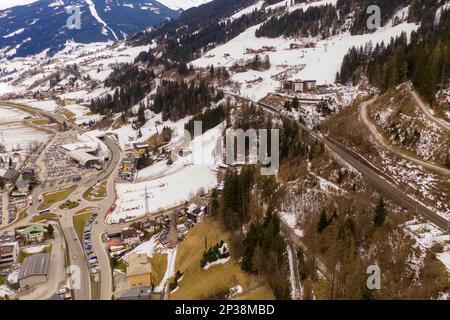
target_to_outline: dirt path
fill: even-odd
[[[432,114],[431,109],[427,106],[425,104],[421,98],[419,96],[414,90],[411,90],[411,94],[417,103],[420,108],[429,119],[435,123],[444,130],[450,132],[450,125],[443,120],[436,117]]]
[[[432,163],[421,160],[411,156],[407,154],[399,148],[394,146],[390,145],[385,139],[378,131],[374,124],[370,120],[368,114],[368,107],[379,97],[376,96],[370,100],[363,102],[360,106],[359,110],[360,118],[369,130],[371,134],[375,139],[383,148],[396,154],[407,160],[411,161],[418,165],[423,167],[445,175],[450,175],[450,170]]]

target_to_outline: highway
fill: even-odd
[[[281,114],[279,110],[271,106],[264,103],[252,101],[244,97],[225,92],[225,94],[244,101],[257,105],[265,110],[278,115],[283,118],[296,121],[297,125],[304,131],[310,134],[312,137],[321,142],[330,150],[332,155],[336,155],[340,159],[341,159],[357,170],[365,177],[367,182],[382,192],[388,197],[413,213],[419,214],[425,219],[434,224],[448,234],[450,231],[450,221],[437,214],[417,201],[388,181],[389,178],[383,173],[359,155],[342,144],[328,137],[324,137],[318,133],[296,120]]]

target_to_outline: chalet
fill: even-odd
[[[122,241],[131,246],[137,243],[139,243],[140,239],[139,235],[136,229],[132,228],[126,228],[121,230],[121,237]]]
[[[179,155],[180,157],[184,157],[191,154],[192,152],[192,151],[187,149],[183,149],[179,151]]]
[[[135,158],[131,156],[129,156],[133,154],[128,154],[128,157],[124,158],[122,162],[122,168],[123,172],[132,172],[136,167],[136,160]]]
[[[124,250],[127,245],[126,243],[113,240],[109,240],[107,244],[108,244],[108,248],[110,252],[114,252]]]
[[[246,54],[257,54],[262,53],[262,50],[260,49],[246,48]]]
[[[263,46],[262,49],[264,51],[272,52],[276,52],[276,48],[273,46]]]
[[[290,49],[292,50],[295,49],[299,49],[304,48],[306,47],[302,44],[295,43],[291,43],[290,45]]]
[[[296,43],[292,43],[290,44],[290,48],[291,50],[296,49],[314,48],[316,47],[316,44],[313,42],[309,42],[304,44]]]
[[[187,217],[187,218],[191,220],[195,223],[197,223],[203,220],[205,213],[205,207],[201,207],[194,203],[193,203],[191,204],[190,204],[186,211]]]
[[[150,286],[141,286],[139,287],[135,287],[121,293],[118,299],[121,300],[150,300],[152,295],[152,287]]]

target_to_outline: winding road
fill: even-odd
[[[414,163],[425,168],[432,170],[438,173],[446,175],[450,175],[450,170],[441,166],[435,164],[431,162],[425,161],[409,155],[398,147],[392,145],[387,142],[385,138],[380,134],[375,126],[369,118],[368,111],[368,107],[375,102],[378,96],[376,96],[369,100],[364,102],[360,105],[359,112],[361,121],[363,122],[379,145],[385,149],[396,154],[401,157]]]
[[[429,107],[426,106],[426,105],[420,97],[415,91],[411,89],[411,94],[417,103],[420,108],[423,112],[430,120],[434,122],[444,130],[450,132],[450,125],[443,120],[438,118],[433,115]]]

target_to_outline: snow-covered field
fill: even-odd
[[[0,124],[0,143],[4,145],[7,152],[24,150],[28,150],[28,144],[35,141],[40,143],[44,142],[49,138],[49,134],[47,132],[30,127],[24,124],[15,122],[16,123],[4,124]]]
[[[2,10],[16,6],[26,5],[38,1],[38,0],[5,0],[0,2],[0,10]]]
[[[122,219],[130,219],[142,216],[146,214],[146,206],[145,195],[147,191],[149,212],[155,212],[182,204],[192,198],[200,192],[205,192],[217,186],[216,168],[216,164],[220,163],[222,154],[221,149],[217,151],[217,144],[221,142],[222,134],[222,125],[219,125],[193,140],[188,148],[193,152],[185,157],[178,157],[174,160],[172,165],[167,165],[166,161],[155,164],[139,174],[140,181],[135,183],[122,183],[117,185],[118,200],[116,202],[116,208],[107,218],[107,223],[117,223]]]
[[[49,246],[47,245],[37,245],[39,246],[35,246],[22,249],[23,252],[29,254],[34,254],[39,253],[46,249]]]
[[[86,107],[78,104],[69,104],[71,105],[66,105],[64,108],[75,115],[75,123],[78,124],[88,123],[91,121],[95,121],[93,122],[100,121],[103,117],[103,116],[96,114],[91,114],[90,110]]]
[[[25,117],[30,116],[30,114],[20,109],[2,105],[1,107],[0,105],[0,123],[18,121],[23,121]]]
[[[10,296],[10,295],[14,294],[14,291],[9,288],[5,285],[0,285],[0,297]]]
[[[54,100],[44,100],[24,99],[20,99],[16,100],[12,100],[12,102],[25,105],[44,111],[49,112],[53,112],[57,109],[58,105]]]

